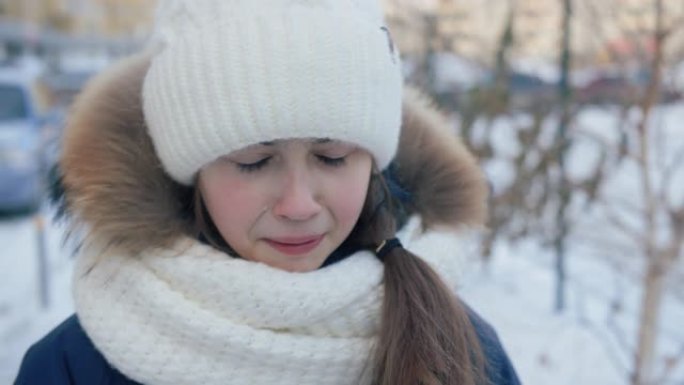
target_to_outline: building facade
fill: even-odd
[[[94,35],[110,37],[138,37],[148,33],[156,1],[152,0],[0,0],[0,16],[2,20],[21,23],[37,29],[49,29],[76,35]]]
[[[383,0],[389,23],[395,32],[400,47],[407,55],[418,54],[429,49],[450,51],[483,62],[491,61],[501,38],[508,17],[513,16],[514,44],[512,50],[513,57],[532,57],[555,61],[559,55],[562,30],[563,1],[559,0]],[[636,50],[648,48],[648,40],[652,39],[655,22],[655,0],[573,0],[572,39],[572,46],[577,62],[588,63],[615,60],[615,53],[636,54]],[[684,2],[664,0],[665,26],[680,30],[671,45],[673,50],[684,45],[684,27]]]

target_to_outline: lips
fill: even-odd
[[[268,238],[264,240],[272,247],[281,252],[288,255],[298,255],[308,253],[317,247],[323,239],[323,235],[314,235],[316,236],[296,237],[290,237]]]

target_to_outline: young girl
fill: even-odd
[[[64,209],[83,238],[73,279],[76,313],[27,352],[16,385],[183,384],[403,384],[514,385],[520,383],[492,328],[454,296],[461,249],[459,233],[469,227],[480,226],[485,216],[486,186],[475,162],[439,115],[410,90],[402,90],[399,57],[375,0],[161,0],[152,48],[125,60],[94,80],[76,102],[65,137],[61,163]]]

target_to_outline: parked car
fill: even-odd
[[[578,102],[585,104],[603,105],[607,104],[628,105],[639,103],[648,85],[649,79],[648,74],[642,74],[630,77],[623,75],[607,75],[598,77],[590,82],[585,86],[579,89],[577,93],[577,98]],[[680,92],[671,88],[672,87],[662,83],[657,101],[659,103],[670,103],[679,100],[681,96]]]
[[[557,85],[548,82],[538,76],[519,72],[513,72],[509,74],[508,83],[511,106],[515,109],[531,109],[540,105],[554,103],[557,99],[558,90]]]
[[[45,122],[44,111],[38,91],[38,77],[30,75],[13,68],[0,68],[0,211],[4,212],[25,211],[32,211],[38,208],[42,200],[43,193],[44,178],[46,167],[43,149],[44,145],[42,128]]]
[[[584,87],[578,90],[577,95],[577,99],[580,103],[597,105],[608,104],[614,104],[621,105],[632,104],[637,101],[642,91],[640,86],[630,81],[624,76],[611,75],[599,77],[591,81]]]
[[[505,96],[507,101],[507,107],[513,110],[532,110],[548,106],[556,102],[558,92],[556,84],[551,83],[536,75],[515,71],[510,71],[504,79],[497,79],[496,75],[492,73],[485,83],[485,87],[492,89],[504,87]]]

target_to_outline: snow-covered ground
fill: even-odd
[[[3,245],[0,254],[0,384],[12,384],[23,355],[28,347],[74,311],[69,288],[73,261],[66,247],[62,246],[63,229],[48,220],[51,215],[46,208],[43,213],[30,217],[0,218],[0,244]],[[49,307],[44,309],[41,304],[39,278],[39,255],[40,251],[39,242],[44,242],[49,273],[47,282]],[[45,223],[44,231],[40,231],[41,223]]]
[[[579,235],[570,244],[568,252],[568,271],[567,310],[560,315],[553,312],[554,289],[553,256],[550,251],[540,248],[532,238],[515,244],[497,243],[491,264],[485,267],[474,261],[466,272],[459,292],[467,302],[496,328],[524,384],[531,385],[626,385],[632,358],[628,349],[634,345],[640,295],[640,283],[632,274],[639,271],[639,262],[633,259],[624,259],[621,269],[615,267],[616,252],[587,242]],[[48,251],[51,307],[46,310],[40,309],[38,283],[38,245],[37,222],[32,218],[0,219],[0,242],[3,246],[0,255],[0,384],[12,383],[23,354],[28,347],[73,311],[69,288],[70,273],[72,265],[69,251],[60,245],[63,229],[54,225],[47,225],[45,238]],[[676,289],[671,289],[665,301],[661,318],[658,343],[659,357],[676,356],[684,351],[684,300],[676,298]],[[661,109],[663,125],[667,126],[668,144],[684,137],[684,129],[678,126],[684,119],[684,104]],[[596,133],[613,124],[606,111],[596,110],[581,116],[584,125],[595,126]],[[591,144],[573,155],[579,159],[577,173],[593,159]],[[680,363],[668,385],[684,385],[684,363]],[[606,230],[605,226],[598,226],[588,214],[586,228],[600,237]],[[503,169],[489,176],[510,178]],[[683,183],[672,188],[675,196],[684,188]],[[630,182],[629,178],[615,178],[618,184]],[[625,186],[617,184],[613,189],[619,193]],[[508,151],[516,151],[508,139]]]
[[[641,278],[645,271],[642,245],[635,235],[643,232],[644,218],[638,213],[644,206],[640,175],[634,157],[617,162],[620,145],[625,143],[631,153],[638,154],[637,138],[632,134],[623,137],[620,132],[632,132],[641,113],[635,108],[623,116],[620,109],[614,108],[586,108],[578,117],[572,136],[574,142],[567,162],[570,179],[581,182],[594,173],[606,149],[609,166],[604,169],[606,182],[598,193],[601,205],[585,206],[586,197],[574,196],[568,212],[573,224],[568,242],[568,268],[567,309],[561,316],[552,313],[555,291],[553,251],[541,249],[534,235],[516,245],[499,243],[494,251],[493,264],[483,271],[474,270],[463,284],[463,295],[498,328],[526,384],[627,384],[636,349],[642,290]],[[684,103],[655,107],[648,126],[651,143],[651,180],[658,207],[657,242],[665,243],[672,236],[663,207],[684,207],[684,115]],[[658,324],[655,373],[662,373],[666,364],[672,366],[667,380],[657,384],[684,385],[684,292],[681,281],[684,255],[680,255],[678,263],[669,272]],[[531,151],[519,145],[514,128],[530,126],[524,116],[515,115],[496,119],[490,140],[495,153],[494,160],[483,165],[496,191],[502,191],[514,178],[512,160],[522,151]],[[618,229],[607,213],[620,218],[634,234]],[[552,134],[558,126],[552,116],[543,129]],[[664,178],[664,170],[671,169],[670,178]],[[620,131],[617,127],[630,128]]]
[[[571,282],[568,298],[568,310],[561,315],[554,314],[553,309],[555,286],[550,262],[552,255],[530,243],[517,245],[498,246],[494,254],[494,263],[486,268],[474,268],[463,284],[462,295],[468,303],[495,327],[523,383],[531,385],[574,385],[578,384],[595,385],[615,385],[626,384],[626,380],[613,364],[598,335],[604,331],[604,325],[599,322],[593,326],[586,317],[590,311],[597,320],[607,309],[601,304],[591,303],[580,280]],[[576,270],[571,262],[571,277]]]

